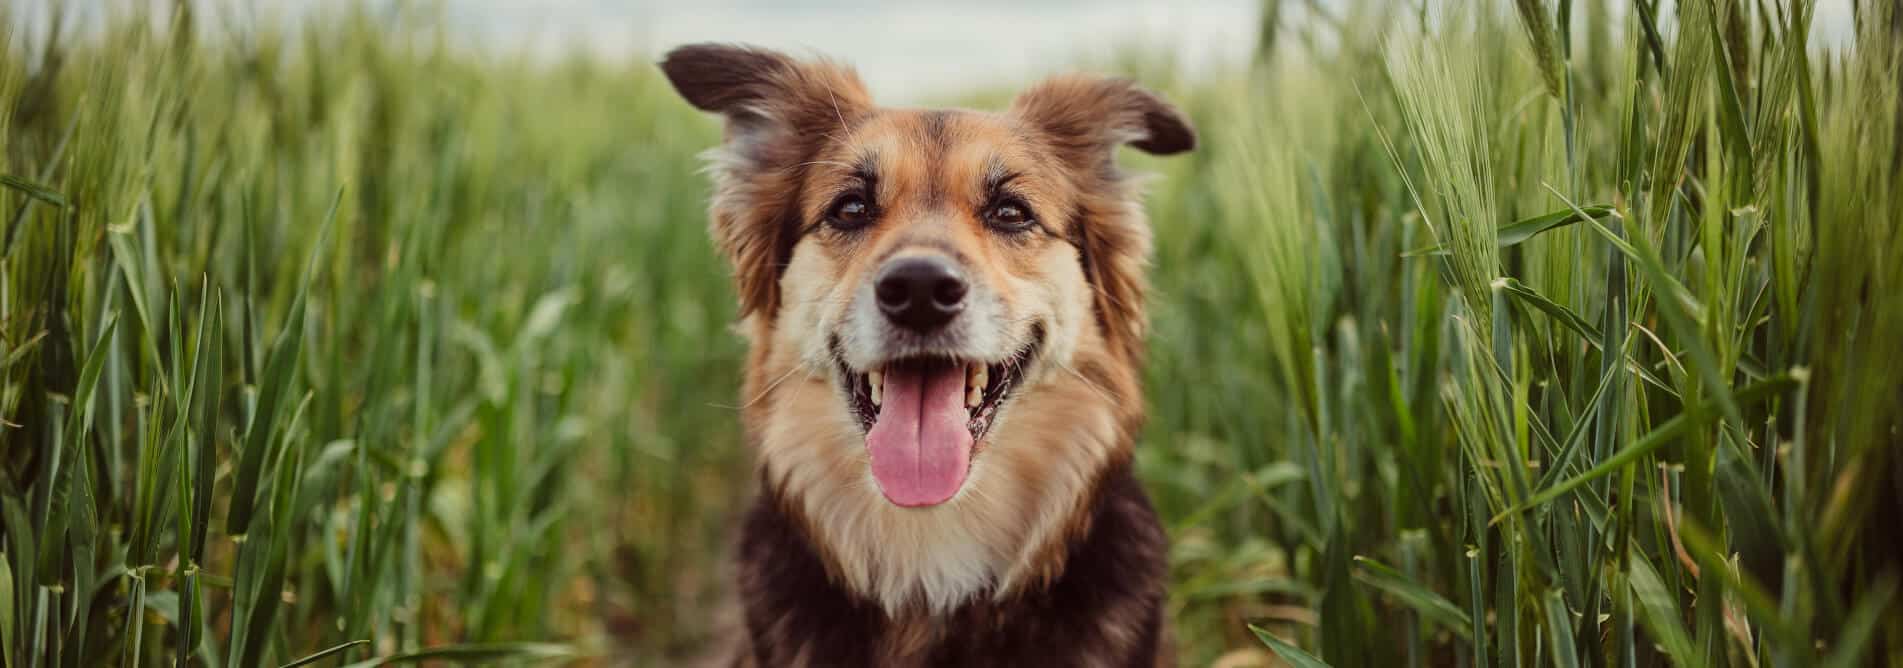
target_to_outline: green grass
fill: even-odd
[[[1143,54],[1101,65],[1163,89],[1194,116],[1206,143],[1189,157],[1129,162],[1161,174],[1148,199],[1157,237],[1146,431],[1137,463],[1173,538],[1171,613],[1180,658],[1194,666],[1223,656],[1347,665],[1903,665],[1902,561],[1888,520],[1903,510],[1903,57],[1896,4],[1861,1],[1857,46],[1832,51],[1805,44],[1813,4],[1803,0],[1689,0],[1680,7],[1530,0],[1483,11],[1324,2],[1328,17],[1284,33],[1250,72],[1186,82]],[[719,140],[718,125],[678,100],[648,62],[539,64],[454,50],[427,15],[342,12],[285,31],[202,16],[118,16],[98,35],[0,35],[0,658],[4,667],[524,661],[606,657],[675,662],[704,647],[725,580],[722,555],[752,479],[734,408],[741,355],[729,282],[704,233],[706,182],[694,155]]]

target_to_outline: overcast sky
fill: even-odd
[[[1254,45],[1259,0],[1204,0],[1165,2],[1134,0],[1046,0],[1038,3],[1003,0],[959,0],[945,2],[850,0],[795,2],[764,0],[648,0],[629,3],[609,0],[466,0],[448,5],[453,22],[472,31],[485,31],[501,41],[545,52],[581,47],[609,57],[655,57],[674,45],[699,41],[743,42],[801,53],[827,54],[854,65],[885,103],[916,103],[922,97],[955,92],[981,82],[1011,83],[1029,80],[1076,63],[1081,58],[1107,54],[1113,46],[1148,46],[1173,53],[1187,70],[1202,71],[1220,63],[1242,61]]]
[[[855,66],[882,103],[912,103],[981,85],[1024,83],[1122,47],[1134,46],[1170,53],[1184,70],[1194,74],[1246,60],[1256,43],[1262,0],[633,0],[451,0],[445,5],[458,29],[486,35],[489,43],[512,45],[547,54],[582,48],[607,57],[656,57],[674,45],[699,41],[739,42],[836,57]],[[1849,32],[1851,0],[1819,0],[1816,32],[1820,43],[1834,43]],[[1304,3],[1284,0],[1284,20],[1298,22],[1310,18]],[[1338,12],[1349,0],[1318,0],[1318,4]],[[1425,0],[1431,3],[1469,0]]]
[[[1255,42],[1261,0],[816,0],[441,0],[453,35],[468,46],[552,56],[580,51],[611,59],[653,59],[675,44],[703,41],[743,42],[807,54],[823,53],[855,65],[884,104],[914,104],[975,86],[1019,84],[1074,65],[1080,60],[1106,55],[1115,47],[1137,46],[1172,54],[1182,68],[1194,74],[1246,59]],[[194,0],[202,4],[245,7],[253,13],[297,16],[349,0]],[[1840,44],[1849,31],[1851,0],[1820,0],[1814,44]],[[94,11],[123,2],[169,4],[169,0],[2,0],[24,8],[29,15],[60,3]],[[1286,16],[1302,21],[1304,2],[1284,2]],[[367,0],[371,6],[430,0]],[[1317,0],[1322,7],[1341,7],[1349,0]]]

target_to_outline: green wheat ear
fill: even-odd
[[[1483,72],[1474,59],[1439,42],[1421,36],[1396,36],[1387,47],[1387,70],[1418,155],[1405,157],[1418,162],[1425,179],[1415,183],[1416,211],[1448,254],[1447,264],[1454,283],[1474,317],[1474,329],[1486,340],[1492,329],[1491,283],[1499,274],[1497,227],[1500,219],[1488,132],[1494,124],[1478,81]]]
[[[1562,83],[1564,67],[1560,41],[1555,33],[1552,12],[1543,0],[1514,0],[1514,7],[1523,28],[1532,54],[1538,65],[1538,71],[1548,93],[1558,100],[1562,100],[1566,97]],[[1561,6],[1569,6],[1569,1]]]

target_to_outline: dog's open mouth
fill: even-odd
[[[848,409],[864,429],[874,477],[887,499],[900,506],[930,506],[948,501],[964,485],[974,444],[985,437],[1003,405],[1009,400],[1042,341],[1042,329],[1035,331],[1031,343],[1003,362],[988,363],[943,357],[913,357],[888,362],[863,374],[839,364],[845,387],[849,388]]]

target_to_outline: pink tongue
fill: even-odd
[[[972,438],[967,426],[968,414],[964,406],[965,370],[952,365],[927,371],[893,369],[885,374],[881,405],[875,422],[867,436],[872,472],[885,497],[894,504],[907,507],[936,505],[950,499],[961,487],[967,474]]]

